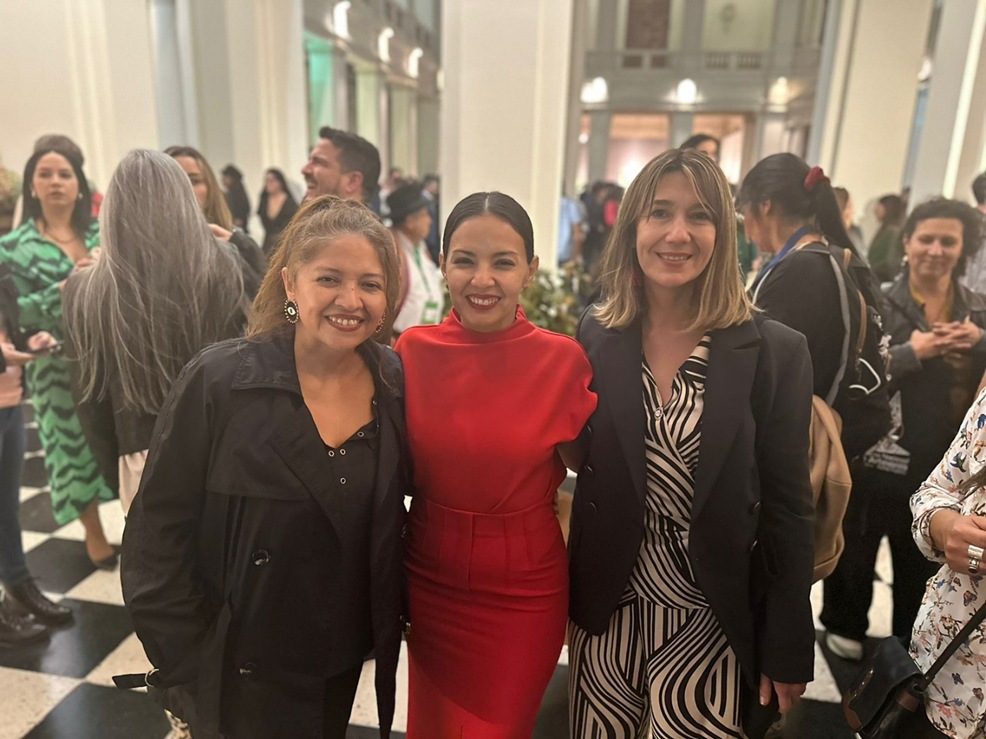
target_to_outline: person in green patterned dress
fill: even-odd
[[[63,336],[61,291],[68,274],[91,265],[99,242],[98,226],[91,217],[91,197],[79,155],[66,149],[37,149],[27,163],[23,180],[24,224],[0,239],[0,261],[9,264],[19,295],[20,323],[25,332],[44,330],[61,340]],[[98,502],[116,497],[99,472],[81,429],[71,393],[69,368],[66,359],[54,356],[30,363],[24,370],[44,451],[54,517],[60,525],[79,518],[85,528],[87,553],[95,565],[108,569],[116,566],[116,553],[106,539],[99,516]]]

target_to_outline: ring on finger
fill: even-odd
[[[970,559],[977,559],[981,561],[984,557],[985,551],[984,553],[984,548],[973,544],[969,544],[967,550],[967,552]]]
[[[978,574],[981,561],[980,559],[972,556],[969,560],[968,571],[970,575],[976,575]]]

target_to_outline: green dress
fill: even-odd
[[[80,425],[70,387],[70,373],[68,361],[62,357],[36,359],[25,366],[27,386],[33,402],[51,493],[52,509],[56,521],[63,525],[77,518],[94,499],[110,500],[116,497],[99,472]],[[62,317],[61,293],[58,284],[71,273],[74,263],[52,242],[41,236],[34,221],[30,220],[0,239],[0,261],[10,266],[15,284],[19,292],[20,326],[24,331],[45,330],[61,341],[65,338]],[[98,225],[94,222],[85,235],[85,246],[90,251],[99,245]]]

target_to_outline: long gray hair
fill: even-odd
[[[170,156],[154,151],[137,149],[127,154],[117,167],[108,186],[100,216],[102,253],[95,265],[70,279],[64,297],[64,323],[79,363],[79,389],[83,400],[105,399],[111,378],[120,380],[126,408],[156,415],[183,366],[203,347],[230,336],[244,324],[249,307],[244,291],[242,269],[232,246],[214,238],[183,170]]]

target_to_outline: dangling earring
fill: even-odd
[[[77,198],[80,202],[83,198],[83,194],[80,192],[77,197]]]
[[[375,333],[378,334],[382,331],[386,321],[386,311],[383,315],[380,321],[375,330]]]
[[[289,298],[284,301],[284,312],[286,319],[289,323],[294,324],[299,320],[299,311],[297,303]]]
[[[36,193],[34,189],[32,188],[30,192],[31,198],[33,199],[37,199]]]

